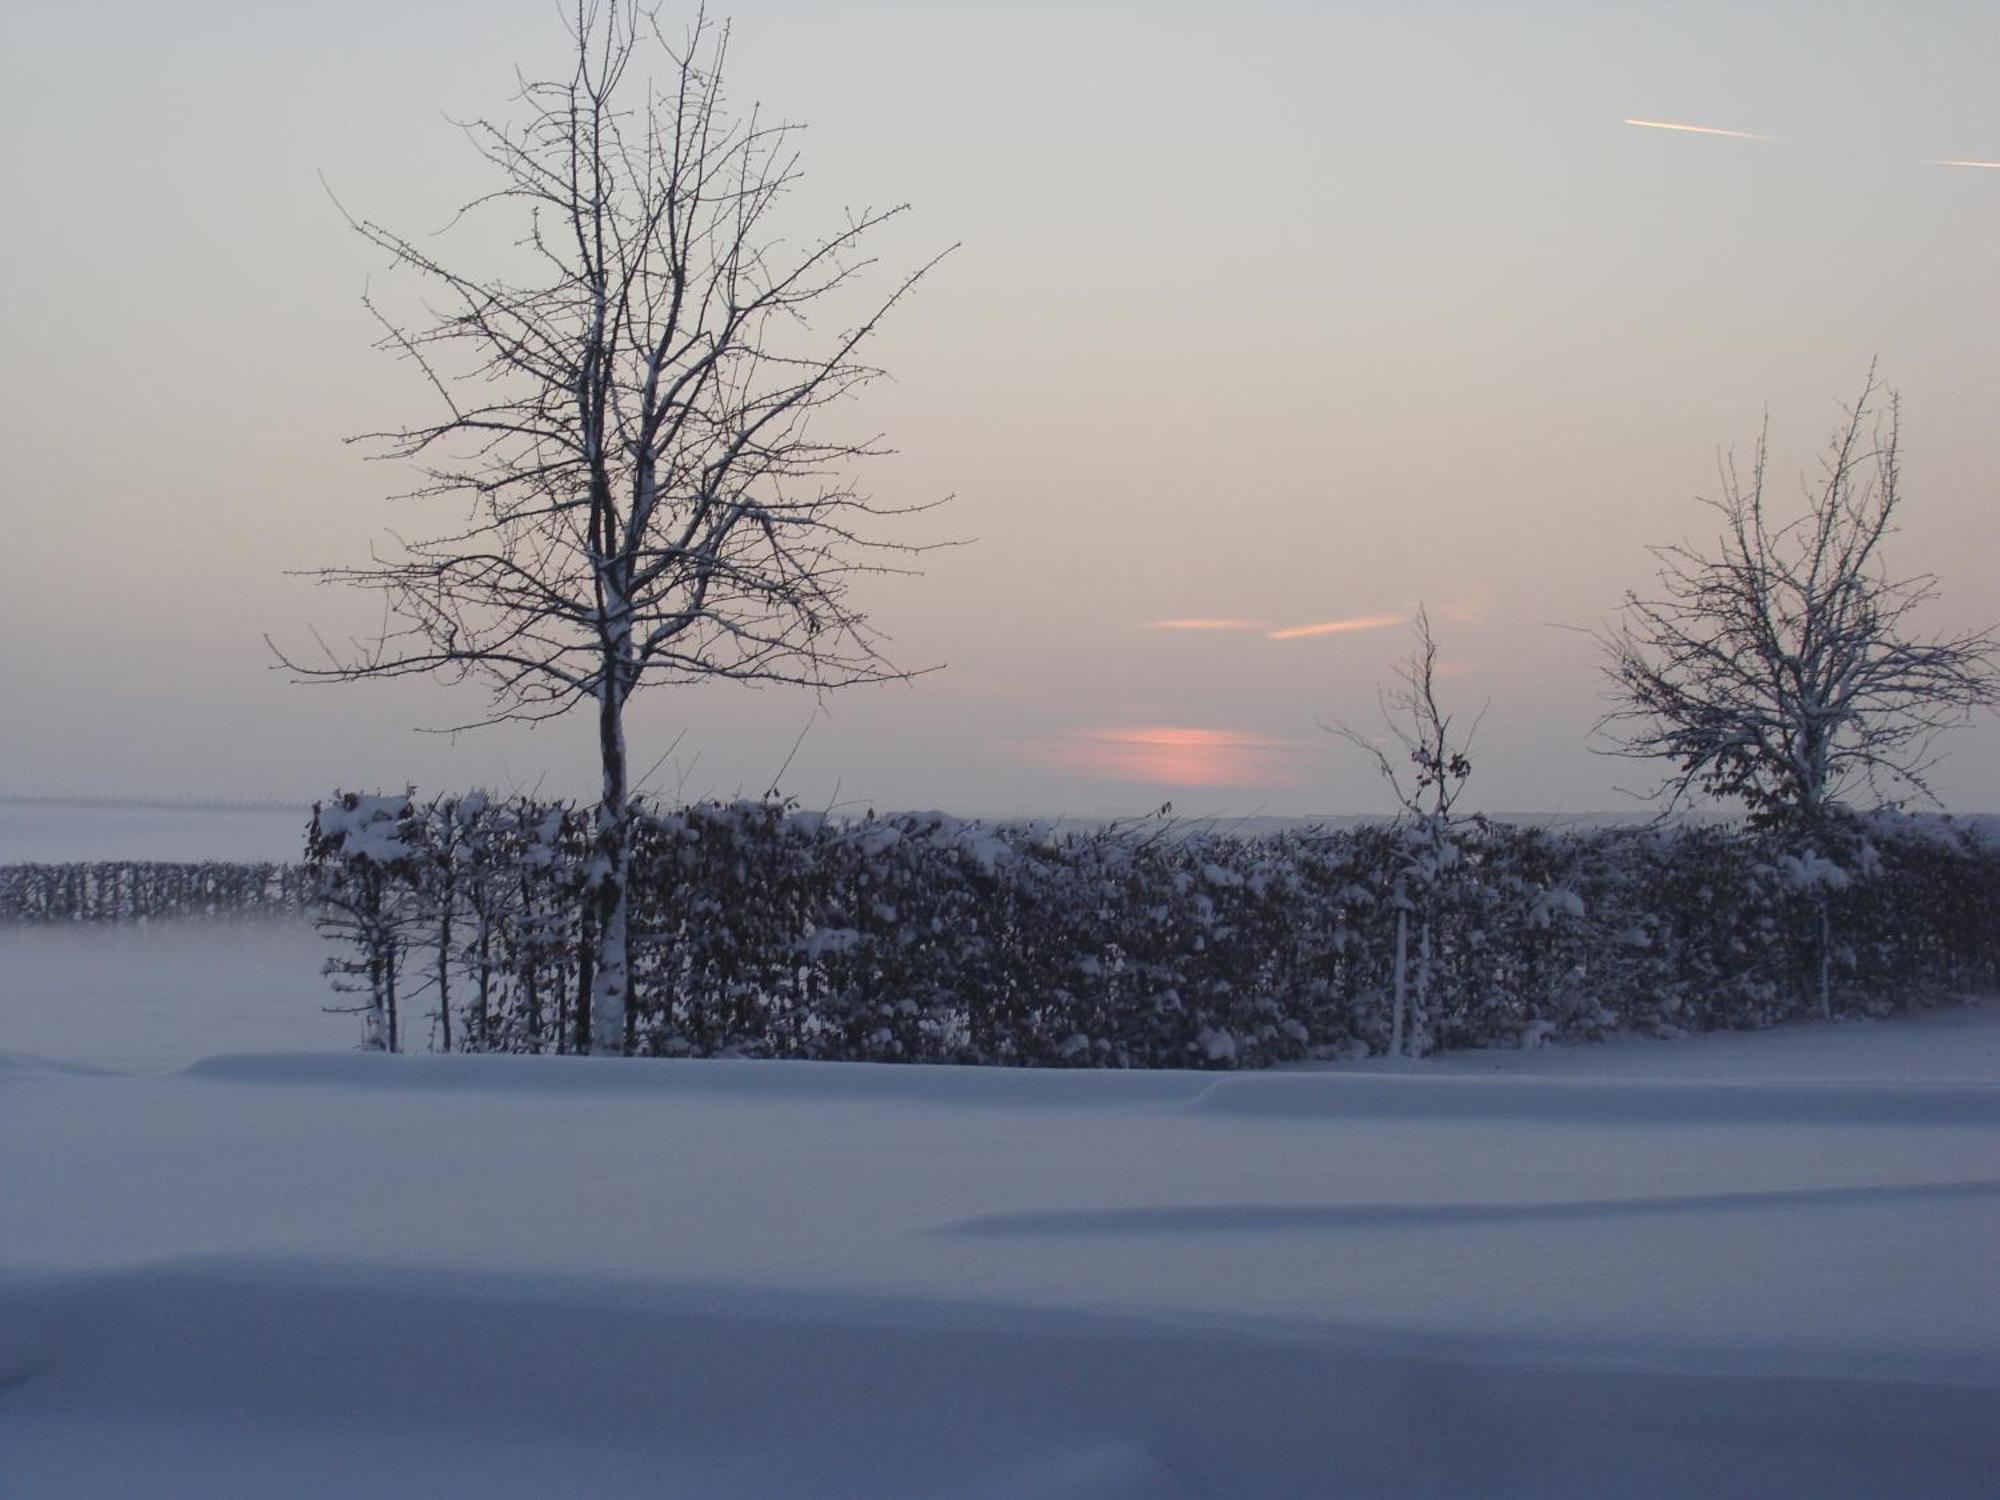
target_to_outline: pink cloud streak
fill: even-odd
[[[1268,632],[1266,638],[1272,640],[1287,640],[1381,629],[1401,625],[1407,622],[1407,616],[1400,614],[1381,614],[1346,618],[1283,628]]]

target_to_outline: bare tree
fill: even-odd
[[[859,356],[881,321],[937,260],[862,301],[870,237],[905,208],[852,210],[826,234],[788,238],[778,211],[800,176],[793,126],[729,108],[721,81],[730,32],[699,15],[677,43],[634,0],[577,0],[567,75],[523,84],[520,122],[465,126],[495,180],[459,217],[500,214],[515,236],[513,271],[477,275],[449,266],[424,244],[350,214],[352,228],[428,289],[425,314],[410,323],[376,312],[385,348],[412,363],[443,408],[431,422],[365,436],[424,475],[412,498],[459,500],[458,525],[318,578],[380,592],[388,621],[380,637],[310,662],[279,654],[304,679],[340,680],[429,674],[484,683],[491,696],[480,725],[594,709],[602,770],[591,998],[578,1022],[579,1045],[617,1051],[627,1043],[630,778],[624,713],[635,691],[652,683],[722,678],[827,688],[898,677],[848,590],[858,572],[891,571],[899,548],[869,534],[869,522],[897,513],[852,488],[851,470],[880,443],[824,434],[815,419],[882,373]],[[852,320],[836,332],[814,326],[847,306]],[[646,63],[661,62],[660,82],[640,77]]]
[[[1421,1050],[1432,958],[1434,887],[1459,860],[1459,846],[1453,829],[1461,820],[1454,810],[1471,772],[1470,747],[1479,724],[1476,718],[1463,737],[1453,736],[1453,716],[1443,708],[1435,688],[1439,649],[1425,608],[1420,603],[1412,619],[1412,649],[1397,668],[1398,685],[1381,693],[1382,717],[1398,753],[1344,723],[1326,726],[1372,756],[1398,804],[1403,846],[1391,899],[1397,918],[1392,984],[1390,1055],[1404,1053],[1407,1013],[1412,1044]],[[1418,950],[1415,986],[1410,985],[1409,941],[1411,913],[1418,915]]]
[[[1614,753],[1673,763],[1661,792],[1672,809],[1698,792],[1742,802],[1757,822],[1816,826],[1860,784],[1880,801],[1907,792],[1935,802],[1926,778],[1934,735],[2000,698],[1994,630],[1922,636],[1911,617],[1938,594],[1934,575],[1892,578],[1880,557],[1900,507],[1899,399],[1887,391],[1885,413],[1876,414],[1877,381],[1872,366],[1863,390],[1833,438],[1803,515],[1781,523],[1766,508],[1767,430],[1759,436],[1747,482],[1730,459],[1723,468],[1721,499],[1706,501],[1724,521],[1712,553],[1681,545],[1654,548],[1659,567],[1655,593],[1627,595],[1623,617],[1601,640],[1617,702],[1598,727]]]

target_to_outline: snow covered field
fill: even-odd
[[[1992,1495],[2000,1465],[2000,1006],[1754,1035],[1265,1075],[1025,1073],[817,1064],[357,1056],[352,1019],[321,1017],[311,934],[282,924],[0,936],[0,1495],[617,1496]]]
[[[261,919],[162,922],[146,926],[101,925],[0,927],[0,1050],[112,1069],[147,1071],[177,1069],[221,1050],[244,1052],[347,1050],[359,1042],[361,1025],[351,1016],[326,1014],[322,1007],[337,999],[320,970],[330,948],[305,920]]]

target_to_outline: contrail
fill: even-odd
[[[1932,164],[1950,167],[2000,169],[2000,161],[1968,159],[1943,159],[1933,161]]]
[[[1356,617],[1290,627],[1267,632],[1267,640],[1286,640],[1385,628],[1405,623],[1407,617],[1399,613]]]
[[[1770,135],[1683,123],[1647,120],[1627,117],[1622,122],[1630,126],[1767,142],[1777,139]]]
[[[1262,628],[1265,622],[1245,619],[1200,617],[1157,620],[1147,622],[1147,628],[1154,629],[1188,631],[1219,631],[1250,630]]]

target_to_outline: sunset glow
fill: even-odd
[[[1141,726],[1083,730],[1053,741],[1039,742],[1029,748],[1031,759],[1101,776],[1171,787],[1234,787],[1286,785],[1294,781],[1288,761],[1298,747],[1293,742],[1245,732],[1178,726]]]
[[[810,807],[1099,818],[1159,805],[1310,818],[1384,806],[1377,764],[1320,731],[1323,721],[1377,730],[1426,608],[1455,712],[1493,702],[1471,796],[1491,808],[1626,811],[1647,778],[1608,748],[1600,638],[1633,593],[1656,594],[1654,545],[1710,546],[1718,461],[1750,466],[1769,409],[1769,499],[1790,519],[1869,363],[1909,396],[1910,511],[1890,566],[1939,579],[1932,631],[1983,629],[2000,531],[1987,432],[2000,405],[2000,119],[1993,82],[2000,4],[1876,5],[1458,5],[850,6],[745,0],[704,13],[733,19],[727,91],[735,124],[797,122],[800,181],[771,202],[768,276],[864,211],[894,218],[821,271],[840,283],[807,323],[761,301],[772,355],[803,360],[857,330],[859,370],[831,405],[786,407],[784,434],[880,455],[786,465],[747,447],[777,529],[718,559],[666,535],[643,569],[648,592],[712,578],[695,615],[661,614],[644,634],[671,669],[630,699],[628,783],[666,804],[778,792]],[[318,569],[373,568],[489,520],[486,499],[433,486],[544,439],[539,425],[404,460],[388,437],[453,418],[411,350],[375,343],[459,304],[349,225],[372,221],[459,271],[521,291],[556,273],[477,145],[448,122],[524,120],[523,79],[568,82],[569,0],[408,0],[388,35],[382,5],[0,1],[11,200],[51,222],[145,223],[146,233],[15,234],[1,404],[0,861],[21,860],[8,798],[312,802],[333,788],[516,789],[585,806],[605,785],[592,676],[557,718],[486,723],[513,669],[303,688],[270,654],[363,661],[397,595],[319,583]],[[1940,742],[1934,793],[1955,809],[2000,811],[2000,713],[1982,711]],[[568,488],[550,501],[584,528],[555,541],[539,508],[459,570],[469,585],[590,541]],[[712,445],[664,475],[685,520],[720,516],[699,473],[743,423],[689,411],[655,436]],[[522,347],[452,399],[515,401],[552,354]],[[731,364],[697,392],[741,407],[811,376],[800,364],[759,385]],[[586,663],[594,598],[573,618],[511,639]],[[446,386],[481,368],[477,303],[435,361]],[[406,602],[461,643],[507,639],[499,615],[427,614],[421,589]],[[841,569],[827,596],[761,612],[797,566]],[[629,92],[666,80],[644,4]],[[129,399],[137,350],[171,350],[176,375]],[[756,688],[745,676],[795,646],[828,658]],[[1221,740],[1089,738],[1113,726],[1186,726]],[[705,15],[694,3],[658,7],[670,40]],[[646,425],[621,397],[624,439]]]
[[[1407,616],[1400,614],[1380,614],[1346,618],[1282,628],[1268,632],[1267,638],[1273,640],[1288,640],[1382,629],[1406,624]]]
[[[1637,127],[1766,142],[1777,139],[1771,135],[1684,123],[1647,120],[1627,117],[1622,121],[1627,125]]]

